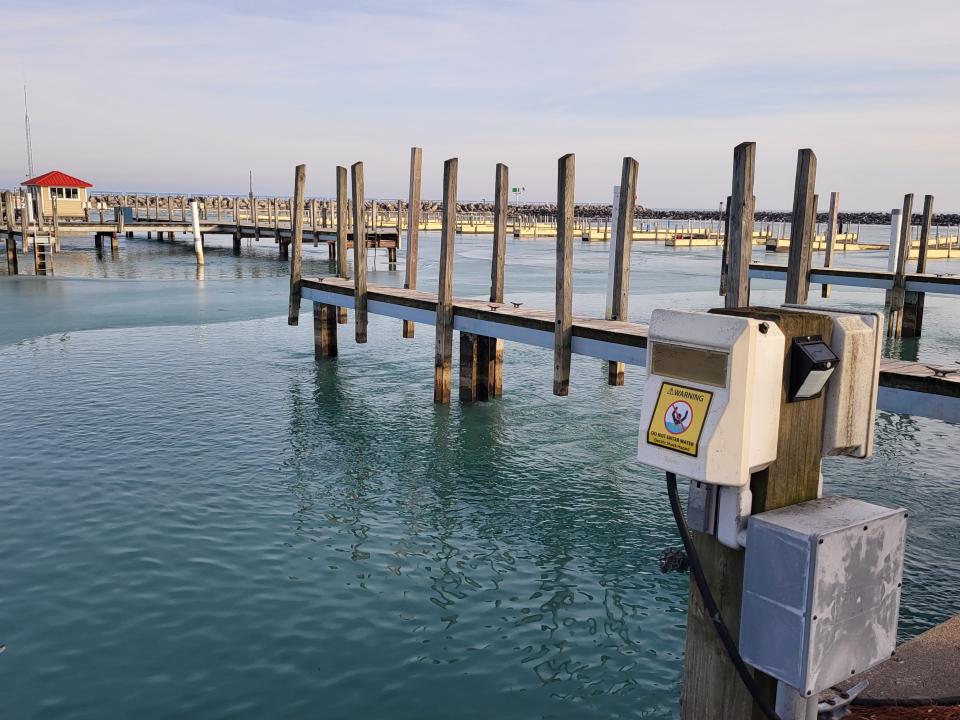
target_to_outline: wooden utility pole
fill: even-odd
[[[612,266],[613,272],[609,280],[612,288],[610,320],[627,321],[630,283],[630,272],[636,187],[638,164],[632,157],[624,157],[622,167],[615,240],[610,250],[614,255]],[[621,386],[624,382],[624,363],[616,361],[608,361],[608,385]]]
[[[790,304],[805,304],[808,298],[809,286],[809,274],[811,262],[813,239],[813,222],[815,218],[814,190],[816,175],[816,157],[812,149],[800,149],[798,153],[794,201],[791,220],[791,231],[788,263],[790,268],[787,275],[786,286],[786,302]]]
[[[575,171],[575,155],[567,154],[558,159],[557,227],[556,250],[556,289],[554,341],[554,370],[553,393],[558,396],[566,396],[569,391],[569,386],[572,344],[572,277],[574,189]]]
[[[292,252],[290,264],[290,291],[288,321],[288,325],[298,325],[301,300],[300,293],[302,266],[303,202],[304,204],[305,165],[301,164],[295,167],[294,194],[291,210],[291,246]]]

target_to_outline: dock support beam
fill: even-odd
[[[810,149],[800,149],[798,153],[794,201],[791,219],[791,230],[785,300],[788,304],[806,304],[809,290],[809,274],[811,262],[815,216],[816,211],[814,197],[817,161],[814,152]]]
[[[553,393],[558,396],[567,396],[569,389],[572,343],[572,273],[575,158],[574,154],[567,154],[558,159],[557,237],[556,242],[556,289],[554,340],[554,370]]]
[[[920,337],[922,332],[923,314],[926,293],[917,291],[906,291],[902,325],[902,337]],[[926,195],[924,199],[924,205],[918,254],[917,273],[926,273],[927,253],[932,219],[934,196]]]
[[[453,275],[454,245],[456,230],[457,208],[456,204],[458,161],[455,157],[444,162],[442,221],[438,292],[436,312],[435,361],[434,386],[434,403],[447,404],[450,400],[452,377],[452,353],[453,331],[452,285]],[[362,211],[355,209],[355,215],[362,215]]]
[[[422,149],[414,146],[411,150],[408,204],[407,245],[405,263],[405,274],[404,289],[416,290],[417,280],[418,252],[419,244],[419,228],[421,208],[421,183]],[[409,320],[402,320],[402,338],[413,338],[415,323]],[[398,243],[401,230],[400,212],[398,203]]]
[[[354,315],[355,321],[355,339],[358,344],[366,343],[368,319],[367,314],[366,265],[366,229],[363,162],[357,162],[351,166],[354,224],[353,230],[355,309]]]

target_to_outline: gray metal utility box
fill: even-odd
[[[889,657],[895,649],[903,563],[907,513],[844,497],[827,497],[752,516],[748,525],[739,648],[745,661],[809,697]]]

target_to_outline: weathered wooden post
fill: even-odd
[[[59,224],[58,207],[58,200],[56,194],[51,190],[51,202],[53,251],[59,254],[60,250]]]
[[[918,291],[905,291],[905,303],[903,312],[902,331],[902,337],[920,337],[922,332],[923,313],[926,293]],[[924,197],[924,204],[918,253],[917,273],[926,273],[927,252],[932,219],[934,198],[931,194]]]
[[[444,162],[442,221],[438,292],[436,312],[435,361],[434,386],[434,403],[447,404],[450,400],[452,377],[453,309],[453,267],[457,212],[457,183],[458,161],[455,157]]]
[[[460,331],[460,373],[459,392],[460,400],[465,402],[484,401],[502,395],[503,339]],[[499,162],[496,168],[495,187],[494,230],[491,275],[490,305],[495,308],[503,302],[505,259],[506,209],[508,182],[508,168]],[[475,216],[472,221],[475,226],[478,221]]]
[[[575,155],[567,154],[558,159],[557,237],[556,242],[556,294],[554,340],[554,370],[553,393],[558,396],[568,395],[572,346],[572,277],[574,188],[575,170]]]
[[[29,198],[25,190],[21,195],[22,201],[20,218],[21,222],[21,230],[22,252],[25,254],[29,252],[31,246],[29,220],[29,208],[28,204]]]
[[[829,214],[827,230],[825,241],[825,248],[824,267],[827,268],[831,267],[834,248],[836,241],[838,226],[839,196],[839,192],[831,192],[830,197]],[[826,298],[830,298],[830,285],[824,282],[821,287],[821,297]]]
[[[627,321],[629,296],[631,255],[633,235],[633,225],[638,164],[636,160],[626,156],[623,160],[620,186],[615,240],[610,249],[612,255],[610,283],[611,293],[609,320]],[[624,362],[608,361],[608,384],[614,386],[624,385]]]
[[[911,234],[913,194],[906,194],[904,198],[899,239],[899,243],[896,249],[893,271],[893,287],[886,292],[885,304],[887,315],[887,322],[886,333],[888,337],[894,337],[898,338],[902,336],[903,315],[905,298],[905,285],[906,265],[912,242]]]
[[[259,242],[260,238],[259,219],[259,211],[257,198],[250,191],[249,196],[250,212],[254,230],[254,236],[256,241]]]
[[[351,167],[351,174],[354,218],[353,235],[353,241],[355,305],[354,313],[355,323],[355,338],[357,343],[367,343],[367,327],[368,323],[367,312],[366,277],[366,247],[367,243],[366,220],[364,213],[365,208],[363,162],[356,162]]]
[[[419,245],[419,228],[421,209],[421,183],[422,149],[418,147],[411,147],[409,187],[407,215],[407,242],[405,262],[405,276],[404,285],[405,289],[415,290],[417,285],[418,253]],[[415,322],[409,320],[402,320],[402,338],[413,338]],[[400,232],[398,218],[398,238]]]
[[[490,301],[499,305],[504,302],[506,245],[509,174],[508,166],[499,162],[496,167],[495,187],[493,247],[492,252]],[[500,397],[502,393],[502,381],[504,354],[504,342],[502,338],[483,337],[481,341],[479,351],[481,358],[481,372],[486,375],[487,397]]]
[[[725,300],[725,308],[748,307],[750,290],[749,275],[749,267],[751,258],[754,226],[754,187],[756,142],[745,142],[735,146],[734,153],[732,188],[728,201],[728,227],[726,231],[727,263],[727,278]]]
[[[197,264],[199,267],[205,264],[202,234],[200,230],[199,219],[199,211],[196,199],[190,201],[190,205],[192,220],[192,231],[194,239],[194,246]]]
[[[720,282],[719,291],[719,296],[723,297],[727,294],[728,272],[728,244],[730,221],[730,212],[731,196],[727,195],[726,204],[723,215],[723,229]],[[718,221],[718,235],[720,231],[720,225]],[[751,248],[751,258],[752,256],[752,246]]]
[[[809,286],[809,275],[813,245],[814,193],[816,174],[816,157],[812,149],[800,149],[798,155],[794,201],[791,219],[791,233],[785,296],[787,304],[805,304],[808,298]]]
[[[347,253],[348,237],[348,215],[347,168],[340,166],[336,166],[336,232],[335,257],[338,277],[345,279],[349,278]],[[347,321],[347,308],[340,307],[337,311],[337,322],[344,325]]]
[[[291,245],[292,253],[290,265],[290,291],[288,321],[288,325],[297,325],[299,319],[302,264],[303,202],[304,204],[305,165],[301,164],[295,167],[295,175],[294,194],[291,207]]]
[[[4,205],[6,213],[6,224],[7,228],[6,239],[6,248],[7,270],[8,274],[13,275],[18,275],[18,258],[15,240],[15,204],[13,192],[8,191],[4,193]]]

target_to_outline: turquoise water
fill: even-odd
[[[432,405],[433,331],[419,325],[414,341],[401,341],[399,321],[371,316],[369,344],[356,346],[349,325],[341,329],[339,359],[315,364],[310,323],[286,326],[287,267],[264,242],[233,258],[227,239],[212,240],[201,280],[188,245],[122,239],[119,255],[94,253],[89,240],[75,239],[58,258],[56,278],[0,278],[0,347],[5,399],[0,418],[3,502],[0,506],[0,677],[4,718],[581,717],[673,718],[678,714],[687,577],[658,573],[659,553],[677,542],[660,476],[633,461],[643,376],[628,367],[626,387],[609,388],[600,361],[574,357],[570,398],[551,395],[551,353],[508,343],[502,401],[441,408]],[[955,521],[958,428],[922,418],[880,414],[877,457],[865,463],[832,459],[824,463],[825,488],[912,510],[900,635],[906,638],[960,611],[953,583],[960,566],[960,536]],[[644,321],[654,307],[716,306],[718,251],[635,248],[630,316]],[[553,248],[551,241],[509,242],[507,297],[534,306],[552,306]],[[928,296],[924,339],[894,351],[947,362],[960,354],[953,301]],[[599,313],[606,281],[606,246],[576,247],[576,312]],[[459,238],[454,289],[459,296],[482,295],[489,280],[489,239]],[[879,308],[883,293],[835,288],[833,301],[849,306]],[[429,234],[422,245],[421,287],[435,283],[438,241]],[[782,283],[755,283],[755,302],[781,300]],[[306,273],[329,273],[324,250],[307,249]],[[402,284],[380,257],[370,283]],[[847,263],[885,265],[885,258],[850,253]]]

